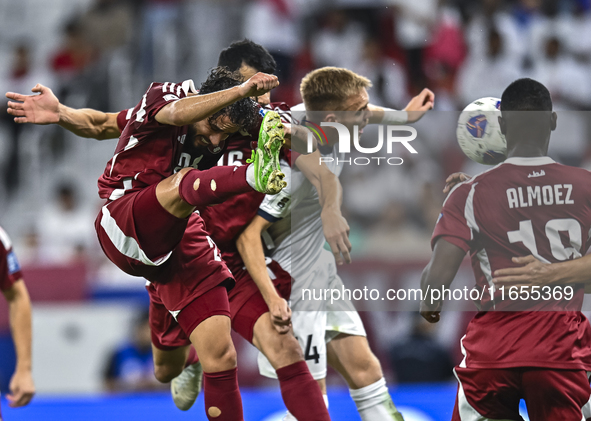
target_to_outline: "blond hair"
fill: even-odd
[[[300,92],[307,110],[310,111],[337,111],[341,110],[344,102],[352,95],[358,94],[361,89],[371,87],[373,83],[367,78],[359,75],[354,72],[347,69],[334,67],[324,67],[315,70],[307,74],[302,80],[300,87]]]

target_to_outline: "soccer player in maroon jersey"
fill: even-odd
[[[27,405],[33,397],[35,390],[31,369],[31,304],[27,289],[23,280],[19,264],[12,247],[12,242],[4,230],[0,226],[0,288],[9,305],[10,325],[16,352],[16,368],[9,384],[10,392],[7,396],[10,406],[19,407]],[[0,413],[0,421],[2,417]]]
[[[241,168],[219,167],[204,171],[185,168],[173,175],[174,166],[178,161],[185,141],[194,141],[206,146],[217,146],[232,133],[253,127],[259,111],[250,97],[264,94],[279,84],[274,76],[258,73],[242,84],[225,68],[214,68],[198,93],[190,80],[181,84],[167,83],[153,83],[131,113],[130,119],[121,135],[115,152],[99,181],[99,195],[107,201],[98,216],[95,224],[99,241],[107,257],[126,273],[149,279],[162,303],[178,323],[195,348],[204,372],[206,413],[209,419],[224,420],[242,420],[242,407],[236,373],[236,355],[230,335],[230,313],[227,292],[235,283],[232,275],[221,258],[218,248],[206,232],[201,218],[195,209],[222,202],[232,195],[253,190],[255,184],[265,193],[273,192],[272,179],[255,182],[255,164]],[[256,177],[264,178],[264,172],[273,167],[273,154],[268,157],[267,147],[257,157],[266,161],[257,163],[262,169]],[[173,350],[159,350],[160,358],[185,360],[187,347]],[[155,355],[155,373],[157,378],[170,380],[178,374],[169,372],[169,365],[159,366]],[[269,142],[271,151],[280,147],[283,139],[276,138]]]
[[[281,386],[286,405],[303,420],[310,419],[327,419],[328,415],[319,389],[309,373],[296,339],[289,335],[280,335],[274,328],[269,317],[264,317],[268,311],[264,300],[257,296],[258,292],[256,285],[250,280],[241,263],[235,263],[231,269],[239,281],[237,286],[230,292],[230,303],[233,328],[263,351],[275,363],[280,371],[284,373]],[[159,367],[168,372],[175,367],[182,368],[189,341],[187,336],[174,320],[163,304],[160,296],[155,289],[157,285],[153,283],[148,288],[151,297],[152,329],[155,351],[160,350],[175,352],[179,355],[177,364],[169,360],[159,364],[158,357],[161,353],[155,352],[156,376],[167,382],[172,375],[160,374]],[[243,226],[251,219],[252,215],[245,211],[249,202],[254,204],[250,207],[255,214],[263,195],[253,192],[238,196],[238,201],[231,200],[228,206],[221,205],[215,208],[225,209],[218,218],[205,218],[209,230],[216,222],[226,234],[223,227],[230,214],[249,215],[247,220],[232,225],[234,230]],[[234,140],[227,142],[234,147],[221,157],[229,164],[235,165],[242,164],[250,149],[251,141],[258,137],[258,129],[255,133],[231,135]],[[204,148],[194,148],[190,145],[183,149],[186,163],[196,162],[207,167],[207,161],[212,164],[210,157],[220,151]],[[276,265],[275,271],[278,275],[278,284],[288,289],[291,278]],[[190,399],[186,399],[179,405],[173,382],[173,395],[176,405],[183,409],[188,409],[196,399],[196,394]],[[190,348],[187,363],[195,362],[195,355]],[[283,325],[284,332],[288,331],[288,320],[284,320]],[[238,204],[241,209],[240,213],[232,212]],[[213,162],[213,166],[219,160],[219,154]],[[198,376],[193,376],[193,381],[199,381]],[[208,209],[201,209],[203,215]],[[265,100],[262,94],[258,99]],[[216,235],[213,240],[221,238]]]
[[[519,292],[524,299],[509,298],[507,291],[492,288],[495,269],[511,266],[511,256],[531,254],[546,261],[554,263],[583,255],[590,244],[591,212],[591,175],[588,171],[558,164],[546,156],[551,133],[557,125],[548,89],[532,79],[521,79],[512,83],[502,94],[500,124],[507,141],[508,159],[503,163],[456,186],[446,200],[432,237],[433,255],[422,276],[421,287],[426,294],[421,303],[421,315],[432,324],[439,321],[442,301],[426,292],[449,287],[466,252],[470,252],[478,290],[484,292],[477,302],[479,312],[471,321],[461,342],[464,359],[454,370],[459,384],[453,420],[522,420],[518,410],[520,398],[525,400],[531,421],[589,419],[588,404],[591,393],[587,372],[591,370],[591,328],[588,321],[580,311],[584,292],[582,284],[571,285],[570,296],[565,289],[559,294],[544,294],[534,288]]]

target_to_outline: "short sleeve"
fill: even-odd
[[[134,108],[135,112],[130,116],[132,121],[136,128],[148,125],[162,126],[156,122],[155,117],[160,110],[168,104],[179,100],[187,96],[189,92],[196,93],[192,81],[188,85],[186,80],[183,84],[173,83],[168,82],[162,83],[152,83],[142,98],[141,102]]]
[[[282,191],[275,195],[266,195],[258,210],[257,214],[270,222],[275,222],[284,218],[291,212],[291,204],[292,200],[291,195],[291,169],[285,161],[281,161],[282,170],[285,175],[284,179],[288,184]]]
[[[443,207],[438,219],[432,236],[431,243],[432,249],[439,239],[443,238],[450,243],[456,245],[467,253],[472,247],[474,238],[472,230],[469,226],[466,216],[466,212],[469,212],[470,208],[469,198],[471,189],[471,184],[462,184],[452,191],[444,203]]]
[[[21,269],[15,253],[12,249],[12,244],[10,239],[4,230],[0,227],[0,290],[5,290],[10,289],[15,282],[22,278]]]
[[[117,116],[117,125],[120,132],[123,132],[124,129],[133,112],[133,108],[129,108],[131,109],[120,111]]]

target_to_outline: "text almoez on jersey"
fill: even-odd
[[[402,145],[412,154],[418,153],[409,143],[413,140],[417,138],[417,133],[416,129],[410,126],[400,125],[377,125],[378,133],[378,138],[376,146],[372,147],[364,147],[360,145],[359,138],[359,126],[355,125],[353,128],[353,146],[360,153],[369,156],[364,156],[352,158],[339,157],[338,155],[320,156],[320,163],[324,162],[327,163],[331,162],[337,165],[359,165],[363,166],[371,164],[372,162],[378,165],[403,165],[403,158],[390,156],[393,150],[393,145],[398,143]],[[315,138],[322,147],[328,144],[327,138],[322,128],[325,127],[331,127],[337,130],[339,138],[338,145],[338,154],[341,155],[351,152],[351,134],[348,128],[344,124],[333,122],[322,122],[318,125],[305,120],[302,125],[308,129],[307,138],[307,153],[313,153]],[[386,145],[386,156],[374,156],[382,151],[384,144],[384,136]],[[396,136],[401,133],[410,133],[404,136]],[[364,138],[364,143],[373,143]]]

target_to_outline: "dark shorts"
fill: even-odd
[[[191,344],[189,337],[193,330],[203,321],[208,318],[216,315],[231,316],[226,287],[221,286],[215,287],[196,299],[188,305],[179,313],[175,317],[168,311],[159,298],[153,284],[147,284],[146,287],[150,297],[149,320],[153,345],[157,348],[166,351],[181,347],[186,346]]]
[[[256,285],[245,269],[234,269],[238,284],[228,293],[229,301],[229,308],[228,313],[232,319],[232,328],[248,341],[252,342],[254,324],[264,313],[268,312],[268,308]],[[187,315],[193,313],[199,306],[192,303],[180,312],[177,317],[178,323],[162,303],[153,284],[148,284],[147,288],[150,298],[150,323],[153,345],[162,350],[170,350],[190,344],[189,336],[181,326],[183,321],[189,319],[202,320],[206,318]],[[278,291],[283,298],[289,298],[291,283],[291,276],[281,268],[277,262],[271,261],[268,268]],[[203,297],[207,299],[208,293]]]
[[[121,269],[128,274],[145,278],[153,283],[162,304],[170,311],[179,311],[199,297],[218,285],[223,284],[229,289],[234,283],[233,278],[215,244],[207,234],[202,218],[196,212],[186,219],[176,218],[163,209],[157,200],[154,185],[139,191],[126,194],[122,197],[103,206],[95,222],[98,239],[107,257]]]
[[[253,335],[253,329],[256,322],[263,314],[269,311],[268,307],[263,298],[258,288],[248,272],[245,268],[233,268],[232,271],[236,280],[236,286],[228,293],[232,318],[232,328],[245,339],[252,343]],[[277,262],[270,260],[267,265],[267,269],[272,280],[280,296],[288,300],[291,292],[291,276],[285,271],[281,267]]]
[[[590,401],[591,393],[587,372],[583,370],[562,370],[538,368],[477,369],[455,367],[455,372],[459,385],[452,421],[477,420],[523,420],[519,413],[519,403],[522,398],[526,402],[530,421],[582,421],[584,412],[586,417],[591,417],[583,407]]]

